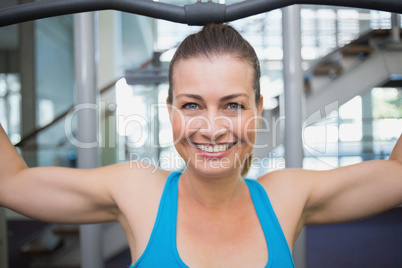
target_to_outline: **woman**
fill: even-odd
[[[261,115],[263,99],[259,92],[259,81],[260,73],[258,60],[252,47],[230,26],[213,24],[205,26],[202,31],[185,39],[178,49],[171,63],[169,72],[170,88],[167,100],[176,149],[188,165],[183,173],[141,167],[132,163],[124,163],[91,170],[81,170],[56,167],[27,168],[1,129],[0,141],[2,152],[0,156],[0,204],[23,214],[40,220],[59,223],[91,223],[111,221],[118,221],[125,232],[129,243],[134,267],[294,267],[290,252],[303,225],[342,222],[366,217],[397,206],[402,203],[402,140],[398,141],[388,161],[372,161],[328,171],[286,170],[272,172],[262,176],[257,181],[245,180],[241,177],[247,170],[255,139],[256,118]]]

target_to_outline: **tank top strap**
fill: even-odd
[[[294,267],[294,264],[290,250],[283,232],[272,206],[268,196],[264,188],[257,180],[245,179],[245,181],[248,186],[252,200],[266,239],[269,255],[267,267],[275,267],[283,268]]]
[[[181,172],[172,172],[167,178],[160,202],[158,211],[154,226],[146,248],[141,256],[130,268],[141,267],[187,267],[181,260],[177,252],[176,243],[176,223],[177,215],[178,193],[178,184]]]

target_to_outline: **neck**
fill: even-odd
[[[241,196],[243,181],[240,174],[234,172],[230,174],[216,178],[207,177],[203,176],[192,170],[186,170],[182,175],[182,180],[183,197],[194,200],[200,205],[206,208],[224,208],[233,204]]]

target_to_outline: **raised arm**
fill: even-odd
[[[305,224],[335,223],[358,219],[370,216],[392,208],[402,204],[402,134],[394,148],[388,160],[377,160],[369,161],[328,171],[307,171],[303,173],[303,178],[307,183],[308,198],[306,203],[303,218]]]
[[[118,172],[119,166],[89,170],[83,170],[55,167],[46,167],[28,168],[25,163],[11,143],[0,124],[0,205],[4,206],[30,217],[46,221],[54,222],[73,223],[86,223],[117,220],[118,209],[113,199],[112,192],[113,183],[111,179],[114,178],[113,173]]]

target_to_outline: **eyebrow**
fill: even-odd
[[[176,98],[185,97],[196,99],[202,101],[203,101],[203,99],[200,95],[192,94],[185,94],[181,93],[183,94],[178,94],[176,97]]]
[[[239,97],[247,97],[245,98],[249,99],[249,96],[247,94],[243,93],[238,93],[240,94],[233,94],[221,97],[220,100],[222,102],[226,101]],[[202,101],[204,101],[203,100],[202,96],[195,94],[184,94],[182,93],[177,95],[176,98],[183,97],[187,97],[195,99]]]
[[[220,99],[221,102],[227,101],[238,97],[247,97],[245,98],[249,99],[249,96],[247,94],[243,93],[238,93],[240,94],[233,94],[222,97]]]

